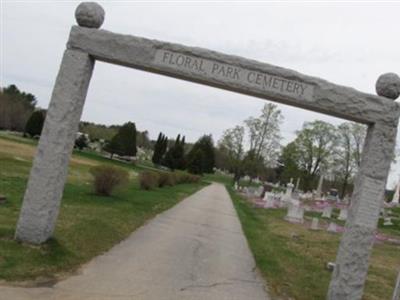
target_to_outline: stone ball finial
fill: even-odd
[[[75,13],[75,17],[77,22],[79,26],[91,28],[100,28],[104,21],[105,16],[105,12],[104,10],[98,3],[94,2],[81,2],[76,9]]]
[[[376,83],[376,91],[379,96],[385,97],[394,100],[400,96],[400,78],[397,74],[393,73],[386,73],[379,76],[379,77]]]

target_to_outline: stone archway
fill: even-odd
[[[368,125],[368,132],[363,151],[362,164],[356,179],[352,201],[353,204],[339,248],[327,299],[361,299],[376,228],[394,148],[400,111],[400,106],[390,99],[396,99],[400,93],[400,77],[391,73],[380,76],[376,85],[378,96],[363,93],[350,88],[333,84],[321,79],[304,75],[294,71],[244,58],[202,49],[114,33],[99,29],[104,19],[104,11],[97,3],[81,3],[76,10],[76,18],[79,26],[73,26],[57,77],[37,153],[34,161],[16,231],[16,239],[30,243],[39,244],[45,241],[52,235],[56,222],[67,174],[67,169],[93,69],[96,60],[129,67],[215,87],[310,110]]]

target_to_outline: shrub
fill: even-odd
[[[123,169],[114,166],[100,165],[102,166],[97,166],[90,169],[90,173],[94,176],[94,189],[96,194],[106,196],[110,196],[114,189],[118,186],[120,186],[128,182],[129,175],[127,171]]]
[[[36,110],[38,111],[34,111],[28,120],[25,127],[25,134],[29,134],[32,137],[36,136],[40,136],[42,131],[45,119],[45,112],[42,110]]]
[[[185,172],[176,172],[175,174],[176,178],[176,182],[179,184],[190,183],[196,183],[200,181],[201,177],[197,175],[190,174]]]
[[[139,184],[141,189],[149,190],[159,186],[159,177],[160,177],[159,173],[154,172],[150,171],[144,171],[139,174]]]
[[[173,173],[161,172],[159,173],[158,182],[158,186],[161,187],[168,186],[172,186],[176,184],[176,182],[175,177]]]

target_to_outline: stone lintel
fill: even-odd
[[[102,30],[73,26],[71,32],[67,47],[71,49],[78,49],[88,53],[96,59],[102,61],[134,68],[232,91],[314,111],[349,120],[367,124],[379,122],[394,127],[400,114],[400,106],[392,100],[382,97],[357,91],[352,88],[337,85],[321,79],[301,74],[295,71],[236,56],[224,54],[200,48],[190,47],[127,35],[118,34]]]

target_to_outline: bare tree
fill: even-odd
[[[281,135],[280,132],[280,126],[283,120],[282,114],[277,105],[269,103],[264,105],[261,115],[257,118],[251,117],[244,121],[248,131],[248,136],[250,147],[249,152],[252,153],[254,157],[263,157],[265,165],[272,166],[277,160],[279,155]]]
[[[343,198],[350,182],[358,170],[361,163],[361,155],[366,133],[366,127],[356,123],[346,122],[339,125],[337,129],[337,142],[335,151],[333,168],[337,176],[341,182],[340,196]]]

